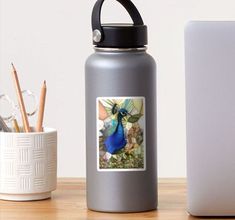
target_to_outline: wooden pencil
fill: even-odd
[[[44,111],[45,107],[46,95],[47,88],[46,86],[46,82],[45,80],[41,89],[40,100],[39,107],[38,118],[36,127],[36,131],[38,132],[42,132],[43,130],[43,123]]]
[[[20,133],[20,127],[19,129],[18,123],[16,119],[13,119],[13,123],[14,131],[18,133],[19,131]]]
[[[22,118],[23,124],[23,126],[26,133],[31,132],[31,129],[30,128],[28,119],[25,107],[23,98],[21,90],[19,81],[18,77],[17,72],[12,62],[12,67],[13,69],[12,74],[14,82],[17,95],[19,105]]]

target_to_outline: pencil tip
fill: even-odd
[[[16,71],[15,67],[13,63],[13,61],[11,64],[14,71]]]
[[[43,84],[46,85],[46,81],[45,79]]]

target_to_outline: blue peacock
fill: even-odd
[[[116,154],[127,145],[127,143],[124,126],[125,127],[127,122],[133,123],[138,121],[138,120],[142,115],[143,105],[143,101],[140,99],[132,100],[134,99],[105,99],[107,100],[103,100],[103,106],[105,106],[105,110],[107,113],[109,119],[111,119],[112,120],[107,120],[105,123],[104,129],[101,130],[103,138],[104,136],[103,143],[106,151],[111,154]]]
[[[106,149],[110,154],[114,154],[123,148],[124,148],[127,143],[125,136],[124,128],[123,125],[122,121],[125,116],[129,115],[129,114],[127,110],[123,108],[117,110],[116,107],[118,106],[115,104],[112,110],[113,114],[114,113],[117,111],[118,111],[117,116],[117,124],[115,129],[113,133],[109,136],[108,136],[104,142]]]

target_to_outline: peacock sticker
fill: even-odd
[[[114,171],[145,170],[145,101],[144,97],[101,97],[97,99],[97,145],[98,147],[97,154],[98,171]]]

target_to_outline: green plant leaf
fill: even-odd
[[[133,123],[139,122],[138,121],[142,116],[142,114],[134,114],[136,115],[132,115],[132,116],[128,118],[128,122]]]

